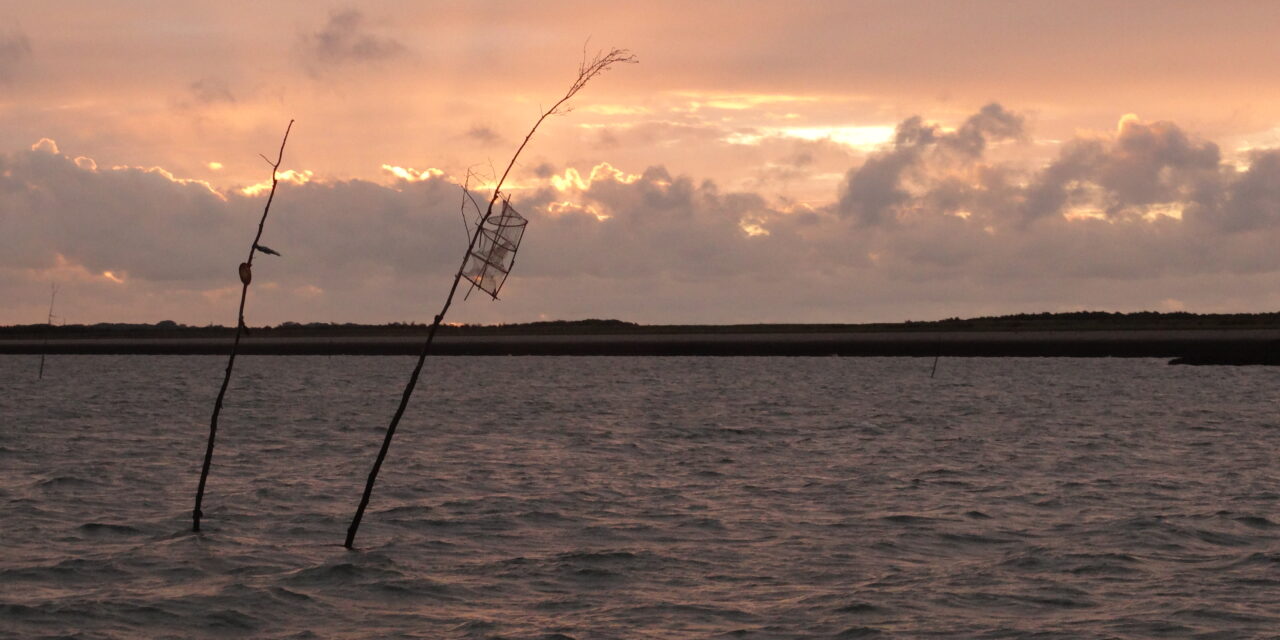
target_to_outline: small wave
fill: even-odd
[[[1223,608],[1202,608],[1182,609],[1172,615],[1177,618],[1218,623],[1225,622],[1248,623],[1260,623],[1276,620],[1272,617],[1268,617],[1237,611],[1233,611]]]
[[[1000,562],[999,566],[1024,571],[1036,572],[1044,570],[1054,563],[1050,558],[1046,557],[1042,550],[1029,553],[1021,554],[1008,558]]]
[[[376,512],[379,516],[391,518],[408,518],[424,516],[432,511],[432,507],[424,505],[401,505]]]
[[[24,618],[39,614],[39,610],[30,606],[14,603],[0,603],[0,617],[11,620]]]
[[[295,572],[285,579],[285,583],[296,586],[321,586],[338,584],[365,583],[380,581],[398,580],[405,577],[397,570],[359,565],[347,562],[340,562],[300,570]]]
[[[541,610],[558,612],[565,611],[577,611],[595,608],[593,604],[574,598],[561,598],[559,599],[546,600],[533,604],[534,608]]]
[[[1267,529],[1279,526],[1274,522],[1265,517],[1259,516],[1242,516],[1234,518],[1235,521],[1250,527],[1261,529]]]
[[[930,525],[943,521],[940,519],[926,516],[922,516],[907,514],[895,514],[893,515],[883,516],[879,518],[880,520],[897,524],[903,524],[917,526]]]
[[[202,617],[207,628],[236,632],[254,631],[260,628],[262,623],[259,619],[238,609],[227,608],[206,613]]]
[[[1254,552],[1229,565],[1229,568],[1239,568],[1251,566],[1268,567],[1273,567],[1280,568],[1280,552]]]
[[[701,620],[721,619],[742,622],[749,621],[755,618],[750,613],[737,609],[707,605],[663,602],[661,603],[628,607],[623,610],[631,614],[639,615],[649,620],[664,618],[671,616],[685,616]]]
[[[573,570],[572,573],[575,577],[593,580],[606,579],[621,578],[623,574],[603,568],[591,567],[584,567]]]
[[[718,531],[722,531],[726,529],[722,522],[716,518],[706,517],[697,517],[681,522],[679,526]]]
[[[497,623],[489,620],[468,620],[452,627],[449,631],[470,634],[493,631],[498,627]]]
[[[72,476],[57,476],[36,482],[36,486],[49,489],[86,487],[99,485],[100,483],[88,479]]]
[[[400,599],[415,599],[424,598],[438,601],[457,602],[464,600],[465,594],[461,593],[459,589],[451,585],[436,582],[422,578],[406,578],[397,580],[377,582],[372,585],[372,590],[380,597],[388,597]]]
[[[551,522],[566,522],[573,519],[559,512],[549,511],[529,511],[516,515],[519,519],[527,521],[544,523]]]
[[[1014,539],[971,533],[959,533],[947,532],[940,534],[941,538],[948,541],[964,544],[999,545],[1016,543]]]
[[[137,528],[127,525],[91,522],[81,525],[77,530],[90,535],[100,536],[111,535],[136,535],[142,532]]]
[[[969,593],[956,594],[951,598],[954,606],[962,608],[977,608],[988,610],[1011,609],[1015,610],[1040,609],[1080,609],[1097,607],[1097,603],[1077,593],[1075,597],[1053,593],[1039,594],[1014,594],[983,592],[971,592]]]
[[[840,638],[870,638],[883,636],[884,632],[875,628],[858,626],[846,629],[838,633],[835,637]]]
[[[1237,535],[1213,530],[1197,528],[1186,528],[1179,532],[1188,535],[1207,543],[1219,546],[1230,546],[1234,547],[1251,545],[1254,540],[1250,537]]]
[[[559,554],[555,557],[560,561],[567,561],[608,562],[628,562],[638,558],[637,554],[627,551],[608,551],[590,552],[576,551]]]
[[[287,601],[291,600],[299,602],[311,602],[315,599],[305,594],[287,589],[283,587],[274,587],[271,591],[273,595]]]
[[[876,614],[884,612],[882,608],[866,602],[857,601],[842,605],[835,610],[840,613],[857,614]]]
[[[53,565],[34,566],[17,568],[0,571],[0,582],[11,580],[54,580],[63,584],[98,583],[104,580],[117,580],[130,578],[129,573],[120,569],[113,561],[98,559],[93,560],[79,559],[68,559]]]
[[[1073,554],[1066,556],[1065,562],[1071,567],[1067,570],[1076,575],[1106,575],[1119,576],[1140,573],[1140,560],[1131,555],[1123,553],[1101,553],[1099,554]]]

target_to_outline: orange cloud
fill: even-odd
[[[309,170],[298,171],[292,170],[286,170],[277,174],[278,181],[283,182],[288,182],[300,185],[310,182],[314,173]],[[240,189],[241,194],[252,197],[268,191],[272,188],[272,180],[267,180]]]
[[[550,180],[555,189],[562,192],[572,189],[583,191],[590,189],[593,182],[600,180],[610,180],[625,184],[631,184],[640,179],[640,175],[627,173],[615,168],[607,162],[602,162],[591,169],[588,176],[584,179],[580,173],[573,167],[566,169],[563,175],[553,175]]]
[[[381,164],[382,171],[389,173],[399,179],[410,182],[426,180],[445,175],[442,170],[434,168],[429,168],[420,171],[412,168],[402,167],[386,164]]]

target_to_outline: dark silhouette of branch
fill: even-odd
[[[487,208],[472,232],[469,243],[442,309],[434,318],[416,365],[405,388],[399,405],[388,427],[380,450],[368,477],[361,500],[348,530],[344,546],[352,550],[359,526],[370,499],[377,476],[386,456],[397,427],[407,407],[428,355],[435,335],[453,301],[469,257],[481,235],[482,226],[493,214],[494,205],[501,195],[501,189],[507,177],[518,158],[538,128],[547,117],[559,113],[563,106],[594,78],[608,70],[612,65],[637,63],[636,58],[626,49],[612,49],[606,53],[598,53],[589,61],[584,54],[577,77],[564,96],[540,116],[517,149],[503,174],[496,184]]]
[[[47,319],[47,324],[44,342],[42,346],[40,364],[39,368],[38,379],[42,379],[44,367],[49,333],[52,329],[52,322],[55,317],[53,313],[54,306],[54,302],[58,288],[57,284],[51,284],[51,293],[49,309]]]
[[[244,311],[248,288],[252,277],[251,269],[255,252],[262,251],[277,255],[274,251],[267,250],[259,244],[278,183],[278,170],[283,158],[283,153],[293,122],[291,119],[283,137],[277,159],[272,165],[272,186],[246,261],[239,265],[239,274],[242,284],[242,292],[239,304],[237,329],[221,387],[217,396],[211,418],[209,435],[193,511],[193,531],[199,532],[202,515],[201,507],[213,454],[219,416],[231,376],[241,337],[247,330],[244,318]]]

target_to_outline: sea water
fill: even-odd
[[[353,552],[340,544],[414,361],[399,357],[241,357],[227,395],[199,534],[190,533],[190,513],[224,357],[52,356],[38,381],[38,356],[2,356],[0,360],[0,636],[94,638],[594,638],[1033,637],[1041,638],[1268,637],[1280,631],[1280,368],[1170,367],[1155,359],[943,359],[931,379],[932,359],[459,357],[430,359],[380,475]]]

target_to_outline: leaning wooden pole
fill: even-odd
[[[384,440],[366,482],[362,497],[348,530],[344,546],[348,549],[352,549],[358,529],[370,499],[377,476],[385,459],[396,430],[416,386],[438,328],[451,305],[465,271],[468,259],[479,240],[483,226],[493,214],[494,206],[501,196],[501,189],[521,153],[542,123],[547,117],[561,112],[561,107],[573,97],[589,80],[602,73],[615,63],[635,63],[635,58],[626,50],[613,49],[606,54],[600,55],[589,61],[584,57],[578,77],[564,96],[548,110],[543,112],[514,154],[495,187],[485,212],[470,233],[469,243],[440,313],[435,316],[415,367],[403,392],[401,400],[384,436]]]
[[[291,119],[284,135],[277,159],[272,165],[272,186],[252,244],[246,261],[239,266],[239,274],[242,284],[242,291],[239,305],[237,326],[232,348],[225,371],[224,378],[213,408],[207,445],[192,514],[193,520],[193,531],[199,532],[202,515],[201,507],[214,450],[219,416],[232,373],[241,337],[245,329],[244,311],[248,288],[252,278],[251,269],[254,256],[259,249],[259,244],[278,182],[278,168],[282,162],[284,149],[294,121]]]
[[[54,302],[58,288],[54,283],[51,287],[51,295],[44,340],[42,344],[41,355],[38,378],[42,380],[49,337],[49,333],[52,331],[54,315],[53,312]]]

